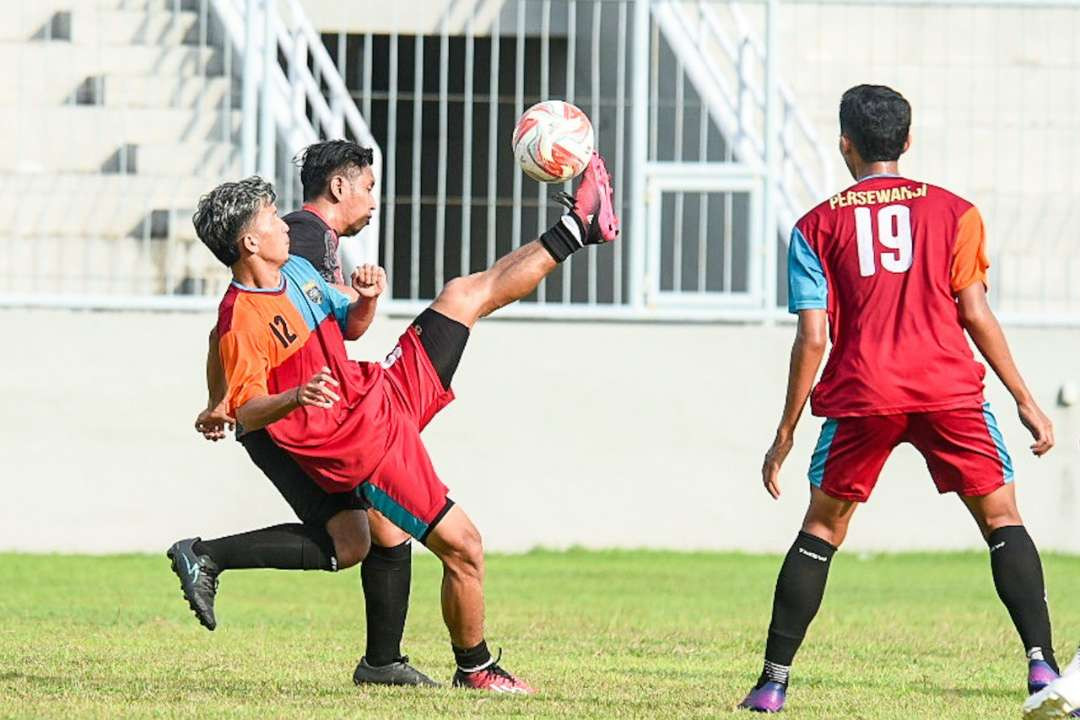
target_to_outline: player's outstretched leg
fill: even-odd
[[[1028,693],[1035,694],[1059,676],[1052,645],[1052,633],[1042,568],[1038,550],[1023,524],[1016,505],[1014,484],[1007,484],[984,496],[962,496],[961,498],[978,524],[989,546],[993,580],[999,597],[1008,611],[1020,637],[1028,660]]]
[[[452,648],[457,666],[453,681],[453,686],[496,692],[518,694],[534,694],[535,690],[499,665],[500,656],[493,659],[484,639],[484,598],[483,591],[484,561],[482,541],[479,532],[461,508],[455,504],[435,527],[425,541],[428,548],[442,561],[444,569],[441,598],[444,620],[450,633]]]
[[[369,539],[366,513],[361,510],[341,511],[327,522],[325,530],[298,523],[280,525],[211,540],[189,538],[175,542],[166,553],[174,573],[178,576],[184,596],[199,622],[210,631],[217,625],[214,606],[220,574],[226,570],[260,568],[337,571],[359,563],[368,553]]]
[[[523,246],[500,258],[490,269],[450,280],[432,304],[432,309],[470,328],[480,318],[531,293],[544,277],[574,252],[588,245],[606,243],[615,240],[619,232],[619,220],[614,211],[612,185],[604,162],[599,154],[594,153],[573,196],[563,194],[560,199],[570,210],[537,240]]]
[[[832,557],[846,535],[848,524],[857,504],[851,501],[833,499],[816,487],[812,491],[810,504],[802,529],[786,555],[776,583],[771,623],[769,628],[763,669],[757,682],[738,707],[754,712],[771,713],[780,712],[785,705],[791,665],[808,629],[822,602]]]

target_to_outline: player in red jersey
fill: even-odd
[[[293,510],[300,522],[277,525],[273,544],[259,531],[220,538],[180,540],[172,552],[174,570],[181,568],[183,548],[190,542],[194,555],[207,557],[219,574],[222,569],[241,569],[252,563],[272,563],[274,568],[339,571],[360,563],[365,615],[366,647],[352,677],[357,684],[432,685],[436,683],[411,664],[401,648],[410,594],[412,548],[411,537],[377,511],[358,493],[328,493],[312,481],[290,454],[274,443],[265,429],[242,434],[239,442]],[[371,151],[347,140],[327,140],[307,146],[299,158],[304,207],[281,218],[289,227],[289,253],[308,260],[325,281],[354,301],[359,297],[343,274],[338,255],[339,236],[353,235],[368,223],[374,201],[369,188],[362,187],[363,168],[371,164]],[[216,325],[210,334],[206,368],[209,400],[196,419],[195,428],[210,441],[222,440],[235,421],[228,413],[225,382]],[[205,597],[195,603],[196,618],[211,631],[217,624],[211,598]],[[364,271],[379,276],[377,283],[367,283],[365,302],[373,306],[384,283],[381,270],[371,267]],[[275,558],[266,557],[273,549]]]
[[[1041,563],[1016,507],[1010,457],[983,393],[984,367],[972,357],[965,330],[1016,401],[1019,418],[1035,439],[1030,451],[1043,456],[1054,444],[1052,425],[1031,395],[1015,365],[1001,329],[987,303],[987,259],[982,219],[973,204],[939,187],[899,176],[897,160],[910,147],[910,105],[899,93],[882,86],[859,85],[844,93],[840,106],[840,152],[857,184],[820,204],[797,222],[789,245],[789,309],[800,317],[792,351],[785,406],[775,440],[766,455],[762,471],[765,488],[775,498],[780,496],[779,471],[792,446],[794,430],[808,397],[814,414],[826,418],[810,466],[811,498],[803,525],[779,572],[761,677],[741,706],[759,712],[778,712],[785,703],[790,665],[821,602],[832,556],[843,541],[854,510],[869,497],[885,461],[896,446],[908,441],[923,455],[938,491],[958,493],[989,545],[994,584],[1019,633],[1029,660],[1029,692],[1035,692],[1056,675]],[[826,326],[833,348],[817,387],[812,385],[826,348]]]
[[[416,318],[383,363],[357,363],[346,358],[343,340],[357,338],[370,324],[373,306],[365,300],[382,278],[364,270],[353,274],[353,286],[361,297],[355,303],[327,283],[307,260],[289,255],[288,227],[277,217],[272,187],[257,178],[221,185],[201,200],[194,220],[199,237],[233,273],[233,281],[219,308],[218,337],[228,386],[227,405],[242,435],[265,428],[272,441],[287,452],[327,493],[359,493],[382,514],[425,544],[444,563],[442,606],[458,668],[453,681],[457,686],[511,693],[532,693],[532,688],[500,667],[484,641],[483,553],[479,533],[464,512],[450,500],[420,438],[420,432],[453,397],[450,385],[474,322],[531,292],[561,261],[587,245],[610,242],[619,234],[608,173],[600,156],[594,155],[574,196],[564,199],[571,210],[540,238],[509,253],[487,270],[449,281],[429,308]],[[209,577],[195,547],[186,548],[180,574],[185,596],[212,600],[217,577]],[[359,185],[369,194],[375,182],[370,169],[365,167]],[[259,548],[258,530],[247,538],[248,555]]]

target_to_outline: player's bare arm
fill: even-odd
[[[1054,446],[1054,438],[1052,422],[1038,406],[1016,366],[1004,334],[986,299],[986,290],[982,283],[976,283],[958,292],[957,298],[959,317],[961,323],[983,356],[1015,400],[1020,420],[1033,436],[1035,442],[1029,447],[1035,456],[1042,456]]]
[[[206,377],[208,396],[207,406],[199,413],[195,422],[195,429],[207,439],[215,442],[224,438],[227,430],[233,430],[235,419],[229,414],[225,399],[227,384],[223,367],[220,358],[218,333],[216,327],[210,330],[206,363]]]
[[[764,486],[773,498],[779,498],[781,493],[779,485],[779,471],[792,447],[794,431],[811,391],[826,348],[826,311],[814,309],[799,311],[797,331],[791,352],[785,405],[775,438],[764,459],[762,473]]]
[[[253,398],[237,409],[236,418],[246,431],[250,432],[259,429],[279,420],[297,408],[307,406],[330,409],[340,398],[334,390],[340,384],[331,376],[329,368],[324,367],[305,384],[277,394]]]
[[[385,270],[381,267],[369,264],[356,267],[351,276],[351,296],[355,293],[355,299],[349,307],[344,336],[346,340],[355,340],[362,336],[371,325],[375,314],[378,298],[386,290],[387,282]]]

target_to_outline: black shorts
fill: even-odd
[[[243,434],[239,439],[253,461],[265,474],[304,524],[322,529],[333,516],[344,510],[365,510],[371,506],[361,493],[359,487],[344,493],[328,493],[316,484],[314,480],[303,471],[289,453],[275,444],[265,428]]]
[[[439,377],[444,389],[449,389],[469,337],[469,327],[428,307],[413,320],[412,326]]]

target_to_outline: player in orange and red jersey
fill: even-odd
[[[785,703],[790,666],[823,597],[829,566],[858,504],[867,501],[886,460],[896,446],[907,441],[919,450],[940,493],[957,492],[989,544],[994,584],[1016,627],[1028,656],[1030,693],[1057,676],[1040,557],[1018,514],[1012,478],[1012,464],[995,419],[983,397],[984,367],[973,358],[965,331],[1015,399],[1020,419],[1035,439],[1031,452],[1040,457],[1054,445],[1052,425],[1032,396],[1015,365],[1001,329],[987,303],[987,257],[982,219],[973,204],[942,188],[900,176],[897,160],[910,147],[910,105],[899,93],[882,86],[859,85],[844,93],[840,106],[840,150],[856,184],[819,205],[795,223],[789,247],[789,309],[799,316],[782,419],[762,469],[765,488],[774,498],[780,496],[779,471],[792,446],[793,433],[808,397],[814,414],[826,418],[808,471],[812,494],[802,529],[787,555],[778,577],[762,675],[741,706],[759,712],[777,712]],[[812,385],[826,348],[826,327],[833,347],[819,383]]]
[[[429,308],[415,319],[383,363],[357,363],[346,358],[344,340],[357,338],[370,324],[375,306],[368,300],[380,294],[386,275],[371,267],[354,271],[351,284],[360,297],[355,303],[328,284],[307,260],[290,255],[287,225],[277,217],[272,187],[257,178],[221,185],[201,200],[194,220],[199,237],[233,273],[233,281],[219,308],[218,336],[227,385],[227,408],[242,435],[263,428],[325,492],[336,494],[357,492],[386,517],[425,544],[443,562],[443,611],[458,668],[454,685],[509,693],[532,693],[532,688],[500,667],[484,641],[483,553],[479,534],[465,513],[449,499],[419,436],[436,413],[454,398],[450,386],[472,326],[478,319],[532,292],[541,280],[572,253],[588,245],[613,241],[619,232],[607,170],[595,153],[573,197],[566,200],[571,210],[537,240],[512,251],[487,270],[449,281]],[[178,573],[186,596],[197,613],[212,605],[219,566],[205,564],[196,545],[184,546]],[[366,166],[357,181],[374,211],[374,177]],[[246,555],[258,554],[263,532],[278,532],[272,528],[247,534]],[[266,566],[275,567],[277,540],[271,538]]]
[[[401,648],[411,588],[412,537],[387,520],[358,493],[328,493],[313,482],[291,455],[274,443],[265,429],[239,435],[239,442],[293,510],[300,522],[275,525],[272,544],[265,529],[257,531],[258,547],[252,546],[250,532],[205,541],[195,538],[179,541],[171,551],[175,568],[181,568],[187,547],[195,557],[206,557],[218,567],[237,569],[268,562],[267,553],[276,552],[275,568],[339,571],[359,563],[364,602],[366,645],[352,677],[357,684],[433,685],[437,684],[411,664]],[[371,163],[371,151],[347,140],[327,140],[307,146],[299,158],[304,207],[281,218],[289,227],[289,252],[308,260],[326,282],[356,301],[359,294],[346,284],[338,255],[339,237],[353,235],[369,223],[373,200],[370,189],[362,187],[363,168]],[[196,430],[210,441],[222,440],[234,422],[227,410],[225,375],[221,363],[216,324],[211,332],[206,366],[208,391],[208,405],[197,414]],[[196,602],[196,618],[211,631],[218,621],[206,597]],[[373,306],[378,296],[369,289],[363,301]],[[380,273],[374,266],[365,272]]]

